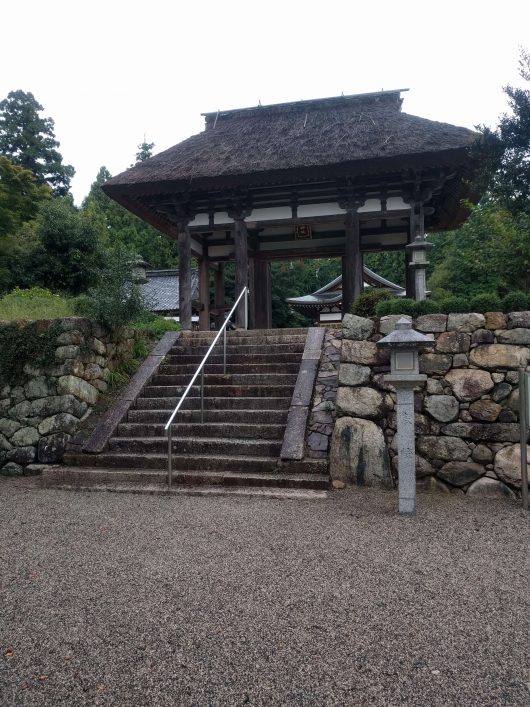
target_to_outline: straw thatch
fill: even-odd
[[[170,183],[174,188],[201,189],[230,178],[230,184],[250,185],[257,176],[262,184],[265,175],[274,173],[276,182],[282,173],[292,177],[294,172],[323,169],[327,172],[340,165],[355,165],[355,172],[372,171],[374,162],[384,171],[384,164],[390,160],[396,166],[401,158],[427,157],[431,164],[444,164],[444,155],[462,153],[460,161],[466,161],[467,149],[476,137],[475,133],[465,128],[428,120],[401,112],[401,100],[399,90],[374,94],[332,98],[206,114],[204,131],[137,165],[110,180],[103,189],[110,195],[125,188],[150,184],[150,193],[156,193],[156,184],[165,192]]]

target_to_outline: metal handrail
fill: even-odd
[[[168,475],[167,479],[168,491],[171,489],[172,481],[172,435],[171,426],[176,415],[179,411],[182,405],[200,372],[201,375],[201,423],[204,423],[204,367],[206,362],[222,333],[223,333],[223,374],[226,374],[226,353],[227,349],[226,330],[228,324],[235,311],[244,296],[245,300],[244,321],[244,328],[248,330],[248,298],[249,290],[246,286],[240,294],[234,304],[200,364],[170,417],[164,428],[168,436]]]

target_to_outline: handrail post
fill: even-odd
[[[226,326],[225,326],[223,338],[223,374],[226,374],[226,362],[227,342],[227,336],[226,332],[227,332]]]
[[[247,286],[245,289],[244,306],[245,304],[244,315],[244,320],[245,330],[248,330],[248,295],[249,291]]]
[[[168,475],[167,479],[168,493],[171,491],[172,483],[172,429],[170,425],[168,429]]]
[[[204,365],[201,371],[201,423],[205,422],[204,421]]]

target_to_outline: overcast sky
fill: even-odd
[[[526,0],[436,0],[376,0],[368,2],[329,0],[200,0],[143,0],[27,0],[2,6],[2,37],[0,45],[0,100],[11,90],[31,91],[44,107],[44,115],[53,117],[63,159],[77,169],[72,192],[80,204],[102,164],[115,175],[130,166],[143,135],[159,152],[203,129],[202,112],[262,104],[407,87],[403,111],[471,128],[480,123],[493,126],[507,105],[501,86],[520,83],[517,72],[519,46],[530,48],[530,2]]]

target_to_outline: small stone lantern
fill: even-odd
[[[401,515],[413,516],[416,512],[415,438],[414,413],[414,388],[426,381],[427,375],[419,373],[419,350],[434,345],[434,341],[423,334],[412,329],[411,320],[402,317],[396,324],[395,330],[378,342],[379,347],[391,349],[391,373],[385,376],[385,381],[391,383],[397,390],[397,426],[399,493],[399,511]]]
[[[415,298],[419,301],[425,300],[427,296],[426,281],[427,253],[434,246],[418,234],[412,243],[405,246],[405,249],[411,253],[411,261],[408,266],[414,270],[415,290]]]

